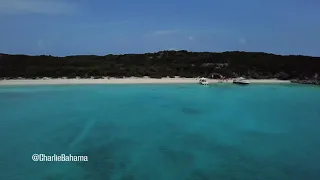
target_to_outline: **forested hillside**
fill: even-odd
[[[291,79],[305,79],[314,78],[316,73],[320,74],[320,57],[296,56],[285,56],[263,53],[241,52],[226,52],[220,53],[198,52],[176,51],[162,51],[155,53],[115,55],[97,56],[89,55],[60,57],[48,56],[9,55],[5,54],[0,54],[0,78],[16,78],[20,77],[25,78],[50,77],[56,78],[61,77],[74,78],[78,76],[84,78],[93,77],[98,78],[103,76],[116,77],[129,77],[134,76],[138,77],[147,76],[158,78],[159,77],[175,76],[188,77],[218,77],[221,75],[227,77],[234,77],[243,76],[248,78],[263,79],[268,78]]]

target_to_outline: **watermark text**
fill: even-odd
[[[36,162],[86,162],[88,161],[88,157],[87,156],[83,156],[67,154],[55,154],[51,155],[41,154],[33,154],[32,156],[32,160]]]

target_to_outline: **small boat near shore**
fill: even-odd
[[[246,85],[250,84],[250,81],[242,77],[238,78],[237,78],[233,80],[233,83],[236,84]]]
[[[209,84],[206,78],[200,78],[199,83],[199,84],[204,85],[209,85]]]

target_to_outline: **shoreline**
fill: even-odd
[[[23,85],[70,85],[93,84],[197,84],[200,78],[163,78],[159,79],[151,78],[114,78],[106,79],[108,78],[100,79],[68,79],[59,78],[55,79],[20,79],[0,80],[0,86]],[[273,79],[249,79],[250,83],[257,84],[257,83],[266,84],[276,84],[291,83],[290,81]],[[217,84],[215,83],[223,84],[228,83],[228,84],[232,83],[232,80],[228,80],[228,82],[219,83],[220,79],[208,79],[209,84]]]

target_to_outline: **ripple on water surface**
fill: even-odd
[[[260,85],[240,86],[219,84],[207,87],[195,85],[111,85],[65,86],[0,87],[0,141],[2,145],[0,149],[0,179],[8,179],[23,180],[27,179],[42,180],[143,180],[147,179],[158,180],[205,180],[209,179],[238,180],[290,180],[319,180],[320,142],[320,88],[312,86],[269,85]],[[31,155],[35,153],[69,153],[89,156],[89,162],[31,162]]]

